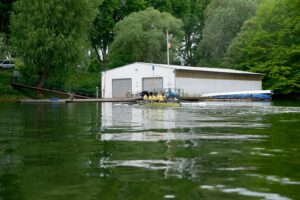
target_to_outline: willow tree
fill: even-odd
[[[14,6],[14,14],[12,17],[12,43],[15,51],[18,57],[22,58],[26,66],[31,69],[33,73],[37,76],[37,86],[42,88],[47,78],[54,76],[63,80],[69,69],[79,64],[83,58],[88,42],[87,38],[89,29],[92,22],[97,13],[97,8],[101,0],[57,0],[47,1],[25,0],[17,0]]]
[[[182,25],[182,21],[165,12],[161,12],[153,8],[149,8],[143,11],[133,13],[126,17],[116,24],[114,41],[112,45],[112,50],[111,61],[112,59],[111,67],[119,66],[125,64],[137,61],[143,62],[160,63],[167,63],[166,50],[166,32],[172,34],[171,44],[172,44],[170,59],[174,61],[176,58],[176,47],[178,47],[178,42],[184,33],[181,29]]]

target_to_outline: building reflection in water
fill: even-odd
[[[186,178],[191,179],[199,176],[201,165],[201,156],[184,158],[183,156],[175,156],[173,148],[179,148],[171,141],[180,141],[187,145],[192,144],[193,148],[201,149],[199,144],[201,140],[225,140],[261,140],[267,136],[261,135],[231,134],[217,133],[200,133],[193,131],[193,125],[190,119],[197,117],[198,113],[192,113],[188,110],[183,110],[176,108],[151,108],[134,105],[110,103],[102,103],[102,127],[99,136],[100,142],[107,142],[111,141],[124,142],[119,145],[126,145],[126,142],[135,142],[134,144],[139,145],[139,143],[148,143],[144,145],[154,146],[165,149],[161,152],[166,156],[162,158],[161,154],[148,153],[136,147],[135,151],[140,151],[138,158],[134,156],[138,152],[126,152],[126,156],[121,156],[122,152],[114,152],[116,157],[106,156],[113,154],[111,148],[107,154],[98,159],[98,166],[102,169],[117,169],[123,167],[142,168],[148,170],[159,170],[163,171],[164,177],[169,177]],[[204,120],[196,125],[211,126],[212,123],[216,124],[220,123],[220,126],[232,126],[232,124],[227,124],[223,122],[211,122],[217,118],[210,118],[203,116],[198,117]]]
[[[176,110],[172,109],[155,108],[141,107],[136,105],[132,105],[113,103],[103,103],[102,106],[102,118],[101,116],[102,128],[99,140],[104,141],[111,141],[146,142],[166,141],[165,147],[167,151],[171,151],[171,146],[168,141],[175,139],[171,129],[176,127]],[[184,174],[188,174],[186,170],[192,168],[194,162],[193,159],[175,158],[168,157],[165,159],[136,159],[113,160],[109,157],[102,157],[99,164],[100,168],[113,169],[120,167],[126,167],[141,168],[153,171],[154,170],[162,170],[165,177],[175,176],[180,178]],[[161,130],[157,132],[152,130]],[[112,131],[115,133],[108,133]],[[191,173],[190,176],[194,176]]]
[[[138,106],[125,104],[107,103],[102,103],[102,128],[106,129],[109,128],[115,129],[116,128],[128,128],[137,130],[158,129],[166,129],[175,128],[176,126],[175,120],[176,116],[176,109],[159,109],[143,107],[142,108]]]

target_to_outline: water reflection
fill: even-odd
[[[104,148],[105,155],[100,156],[91,162],[91,166],[97,166],[104,177],[113,177],[124,178],[129,176],[134,179],[136,173],[142,171],[142,175],[156,182],[162,178],[170,180],[174,178],[181,180],[191,180],[200,183],[200,188],[204,195],[216,199],[224,198],[222,193],[227,195],[228,199],[236,198],[236,195],[264,199],[288,199],[284,190],[277,191],[271,189],[275,183],[292,187],[288,191],[297,191],[293,186],[298,186],[299,178],[292,178],[291,174],[279,176],[279,171],[286,166],[279,159],[287,153],[284,143],[291,145],[290,139],[280,134],[274,135],[275,130],[285,129],[281,124],[296,124],[299,120],[298,115],[300,107],[274,107],[269,102],[253,103],[223,103],[209,102],[201,105],[185,105],[179,108],[154,108],[137,105],[106,103],[102,104],[101,115],[102,125],[97,139],[108,148]],[[249,186],[262,181],[266,181],[266,191],[255,188]],[[292,115],[291,117],[280,119],[275,118],[279,115]],[[268,170],[277,171],[277,175],[271,175]],[[244,181],[245,177],[251,177],[250,181]],[[177,198],[177,194],[169,197]],[[280,141],[280,145],[274,145]],[[273,146],[267,146],[270,142]]]
[[[212,102],[207,104],[205,107],[201,106],[188,106],[176,108],[153,108],[145,106],[110,103],[103,103],[101,113],[102,131],[122,129],[123,130],[137,131],[141,130],[158,129],[190,128],[201,127],[230,127],[251,128],[249,127],[261,128],[268,127],[268,124],[261,123],[261,116],[257,116],[257,112],[261,112],[262,109],[265,109],[271,106],[267,103],[263,103],[259,104],[249,111],[249,107],[243,107],[244,104],[237,104],[233,107],[230,107]],[[239,115],[247,115],[247,119],[239,118],[239,120],[235,120],[237,116],[237,110]],[[232,106],[229,103],[228,106]],[[251,112],[253,112],[251,117]]]
[[[113,161],[105,159],[102,158],[99,167],[102,168],[128,167],[141,168],[149,170],[162,170],[164,175],[164,178],[175,177],[179,179],[192,179],[198,177],[199,177],[199,172],[197,169],[198,167],[196,163],[197,163],[195,159],[177,158],[166,160],[113,160]]]
[[[141,130],[146,129],[150,129],[163,128],[167,129],[176,127],[175,121],[176,115],[175,110],[171,109],[158,109],[146,108],[140,109],[142,108],[135,106],[126,104],[106,103],[102,103],[102,128],[124,128],[128,127]]]
[[[210,108],[204,108],[202,104],[200,109],[195,106],[180,108],[151,108],[138,105],[133,105],[114,103],[102,103],[101,115],[102,127],[98,139],[103,142],[115,141],[118,142],[156,142],[165,141],[159,147],[165,146],[164,151],[168,158],[159,159],[160,156],[153,158],[153,156],[147,157],[147,152],[141,152],[143,159],[117,159],[107,155],[100,157],[98,168],[111,169],[130,167],[153,171],[163,171],[164,178],[173,177],[191,179],[200,177],[199,164],[199,160],[203,159],[208,156],[199,154],[197,157],[189,158],[174,156],[172,152],[173,148],[178,148],[177,144],[173,144],[172,141],[184,141],[183,148],[191,148],[200,147],[198,141],[214,140],[218,142],[234,140],[239,142],[248,140],[251,141],[261,141],[269,137],[261,134],[240,134],[213,132],[199,132],[197,128],[206,127],[218,127],[222,128],[227,127],[231,128],[240,127],[246,128],[251,127],[263,128],[268,126],[265,124],[261,124],[259,120],[242,120],[233,122],[228,120],[231,116],[226,114],[226,116],[216,108],[216,104],[212,103]],[[224,171],[236,169],[248,171],[257,169],[253,167],[239,167],[235,168],[215,168],[214,171]],[[209,156],[216,156],[220,153],[214,151],[210,151]],[[213,115],[206,113],[213,108],[217,114]],[[101,176],[110,176],[111,172],[105,171]]]
[[[177,133],[165,132],[161,133],[157,132],[137,132],[133,133],[116,133],[118,134],[102,133],[100,136],[100,140],[103,141],[129,141],[150,142],[166,141],[177,140],[196,140],[194,139],[201,140],[250,140],[267,138],[267,136],[263,135],[254,135],[222,134],[199,134],[181,133]]]
[[[299,199],[300,172],[299,168],[300,144],[300,107],[277,107],[264,103],[257,104],[249,103],[208,103],[198,106],[188,106],[177,108],[151,108],[140,105],[103,103],[46,105],[0,104],[0,199],[117,199],[254,199]]]
[[[263,198],[266,200],[291,200],[291,199],[280,195],[275,193],[271,193],[254,191],[249,190],[245,188],[226,188],[225,186],[221,185],[213,186],[207,185],[204,185],[200,186],[200,188],[208,190],[217,192],[230,193],[235,193],[244,196],[252,197]]]
[[[270,182],[274,182],[279,183],[283,185],[300,185],[300,182],[298,181],[291,181],[290,178],[285,177],[283,178],[276,176],[272,175],[264,176],[256,174],[246,174],[246,176],[254,177],[262,179],[264,179]]]

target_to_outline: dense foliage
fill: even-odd
[[[10,57],[9,47],[10,29],[10,16],[12,12],[13,2],[15,2],[15,0],[1,0],[0,3],[0,59],[2,60],[7,58]]]
[[[178,50],[179,59],[186,65],[197,66],[199,58],[198,54],[199,50],[199,45],[198,45],[201,40],[203,36],[202,32],[203,32],[205,18],[204,17],[204,12],[206,8],[210,1],[211,0],[167,0],[163,1],[159,0],[149,0],[149,5],[161,11],[168,12],[175,16],[183,21],[183,26],[184,36],[180,42],[180,46]]]
[[[206,15],[205,26],[203,32],[203,38],[200,43],[199,48],[200,56],[201,56],[199,61],[200,65],[215,66],[220,64],[229,44],[239,31],[244,22],[251,16],[255,13],[256,5],[256,0],[230,0],[226,1],[222,0],[212,0],[206,10]]]
[[[5,35],[4,33],[0,33],[0,60],[3,60],[7,57],[6,52],[7,52],[5,42]]]
[[[143,10],[146,8],[146,2],[143,0],[133,0],[129,1],[111,0],[104,0],[102,4],[99,7],[99,12],[94,20],[90,35],[91,44],[96,54],[98,60],[102,67],[102,68],[106,68],[108,63],[108,56],[110,52],[110,46],[113,41],[114,37],[114,28],[117,22],[121,20],[132,12]],[[98,66],[98,72],[100,69]]]
[[[117,67],[127,63],[137,61],[166,63],[166,29],[172,34],[171,63],[181,63],[194,66],[225,67],[264,73],[264,88],[283,94],[299,93],[300,77],[299,73],[300,53],[299,41],[300,29],[299,16],[300,4],[299,0],[163,0],[101,0],[83,0],[62,1],[58,0],[46,1],[24,0],[0,0],[0,59],[8,58],[12,56],[24,62],[20,70],[41,86],[46,82],[54,81],[60,85],[67,77],[68,71],[96,73],[108,67]]]
[[[265,87],[273,90],[277,93],[286,94],[300,92],[300,11],[300,2],[297,0],[283,0],[279,1],[275,0],[271,0],[263,2],[257,11],[256,16],[246,23],[245,23],[241,32],[234,40],[228,50],[227,55],[226,62],[233,65],[236,69],[249,70],[265,74],[264,83]]]
[[[14,49],[18,57],[22,58],[26,66],[32,70],[32,73],[38,75],[38,86],[42,87],[46,79],[51,76],[54,76],[61,80],[65,78],[68,70],[80,63],[86,50],[87,37],[90,26],[96,14],[97,8],[99,4],[99,0],[81,0],[63,1],[57,0],[49,1],[23,0],[18,0],[15,4],[14,15],[12,19],[12,41]]]
[[[15,90],[14,89],[10,84],[11,79],[11,75],[12,71],[11,69],[3,70],[0,69],[0,100],[8,100],[17,98],[18,99],[24,98],[24,97],[19,91]]]
[[[10,15],[12,11],[12,8],[13,2],[17,1],[15,0],[1,0],[0,3],[0,32],[8,34],[10,31],[10,20],[9,22]]]
[[[170,57],[174,59],[177,42],[183,33],[180,29],[181,29],[182,24],[181,20],[177,19],[168,13],[162,12],[152,8],[149,8],[144,11],[133,13],[128,16],[117,24],[115,30],[115,38],[112,47],[112,61],[111,66],[118,66],[137,61],[157,63],[166,63],[167,58],[166,54],[167,50],[166,46],[166,36],[167,30],[172,36],[173,53]]]
[[[99,12],[95,20],[91,35],[91,40],[92,46],[96,53],[98,61],[100,62],[102,69],[107,67],[107,62],[108,64],[111,51],[111,45],[114,39],[114,30],[116,23],[123,19],[126,16],[133,12],[136,12],[144,10],[148,7],[153,7],[163,12],[167,12],[180,19],[184,22],[183,25],[184,36],[180,42],[180,45],[178,49],[178,55],[177,62],[182,61],[188,65],[196,65],[198,61],[197,53],[198,51],[198,44],[202,37],[202,32],[204,25],[204,11],[210,0],[176,0],[178,1],[168,0],[163,1],[159,0],[133,0],[129,1],[109,0],[104,0],[103,4],[99,8]]]

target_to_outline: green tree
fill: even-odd
[[[241,27],[246,20],[250,17],[254,15],[257,5],[256,1],[250,0],[212,0],[208,6],[206,11],[206,15],[205,26],[203,30],[203,38],[200,44],[200,65],[219,66],[226,51],[229,45],[232,40],[240,31]]]
[[[161,12],[152,8],[149,8],[144,11],[133,13],[126,17],[116,25],[115,32],[115,38],[112,46],[111,65],[113,67],[118,66],[132,62],[137,61],[145,62],[166,63],[166,31],[173,35],[172,40],[172,48],[171,61],[175,61],[175,53],[178,42],[183,33],[181,30],[182,24],[181,20],[174,17],[170,13]]]
[[[12,12],[12,6],[15,1],[16,0],[1,0],[0,3],[0,59],[4,59],[5,58],[10,57],[9,47],[10,45],[9,41],[10,37],[10,16]]]
[[[13,9],[15,13],[12,18],[12,43],[17,56],[23,59],[26,66],[31,69],[33,73],[37,75],[37,83],[38,87],[42,87],[48,77],[53,76],[58,77],[62,82],[65,77],[69,69],[79,64],[83,58],[86,50],[89,28],[97,12],[97,8],[99,4],[99,0],[79,0],[65,1],[57,0],[47,1],[25,0],[17,0]]]
[[[129,0],[125,1],[115,0],[104,0],[102,4],[99,7],[99,11],[93,23],[90,36],[91,38],[91,43],[94,50],[97,56],[97,60],[105,69],[108,62],[108,57],[111,43],[113,42],[114,34],[114,30],[116,23],[124,18],[124,17],[132,12],[143,10],[147,7],[147,3],[143,0]]]
[[[167,12],[172,13],[173,9],[172,8],[172,2],[173,4],[172,0],[147,0],[147,1],[151,7],[152,7],[161,11],[162,12]]]
[[[9,34],[10,30],[9,25],[10,27],[10,15],[12,11],[12,7],[13,3],[17,0],[1,0],[0,3],[0,32],[4,33]]]
[[[163,1],[159,0],[148,0],[149,4],[155,8],[165,12],[169,12],[174,16],[181,19],[183,22],[183,26],[184,36],[180,46],[178,50],[178,53],[182,61],[187,65],[197,65],[199,60],[198,53],[199,42],[201,41],[204,24],[204,12],[210,0],[167,0]]]
[[[275,0],[270,0],[264,2],[260,5],[254,18],[245,23],[241,32],[233,41],[227,51],[226,62],[232,65],[237,69],[248,70],[265,74],[264,79],[264,84],[265,88],[271,89],[280,94],[299,93],[300,89],[300,22],[300,2],[297,0],[283,0],[279,1]]]
[[[204,16],[204,12],[210,0],[188,0],[190,1],[186,1],[188,6],[186,11],[183,16],[180,17],[183,21],[184,24],[183,29],[185,33],[183,42],[180,44],[182,44],[179,50],[180,57],[182,58],[187,65],[191,65],[193,66],[197,65],[199,61],[199,57],[197,52],[199,52],[199,44],[203,37],[204,20],[205,20]]]
[[[3,33],[0,33],[0,60],[2,60],[6,58],[6,50],[5,39],[4,39],[5,37]]]

